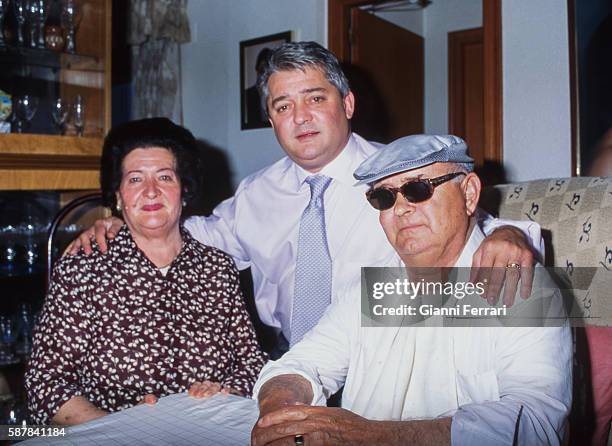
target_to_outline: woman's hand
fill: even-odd
[[[145,394],[142,398],[137,404],[138,405],[146,404],[149,405],[154,405],[157,403],[158,399],[154,394]]]
[[[108,414],[108,412],[98,408],[82,396],[74,396],[63,404],[52,419],[52,423],[60,425],[76,425],[99,418]]]
[[[232,388],[228,387],[224,387],[220,384],[215,382],[207,381],[202,382],[196,382],[192,384],[188,391],[188,395],[195,398],[207,398],[212,396],[217,393],[238,395],[239,396],[244,396],[242,392]]]

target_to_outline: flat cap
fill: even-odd
[[[353,176],[358,180],[357,184],[372,183],[391,175],[425,166],[437,162],[473,163],[474,159],[467,155],[468,146],[463,139],[453,135],[434,135],[420,134],[400,138],[385,146],[367,159],[355,170]]]

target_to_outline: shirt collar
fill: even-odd
[[[469,237],[461,253],[454,266],[455,267],[471,267],[472,263],[472,259],[474,254],[484,240],[485,236],[478,224],[474,224]],[[394,251],[393,257],[389,258],[386,266],[390,266],[405,267],[405,265],[398,253]]]
[[[139,248],[134,240],[130,231],[124,222],[115,238],[108,241],[109,245],[109,254],[118,264],[128,263],[139,264],[141,267],[146,266],[152,270],[158,269],[148,258],[143,251]],[[191,256],[198,243],[184,227],[182,222],[179,227],[183,243],[181,249],[171,264],[175,264],[183,261]],[[126,251],[121,249],[122,246],[126,247],[131,254],[126,256]]]
[[[471,267],[472,263],[472,259],[474,254],[486,237],[476,222],[473,226],[471,233],[465,245],[461,254],[455,264],[455,267]]]
[[[355,181],[352,174],[355,168],[360,164],[359,153],[359,147],[354,134],[351,134],[347,143],[338,156],[324,167],[318,174],[327,176],[338,182],[353,186]],[[292,168],[294,173],[295,183],[295,190],[298,191],[302,186],[307,178],[314,174],[304,169],[296,163],[292,162]]]

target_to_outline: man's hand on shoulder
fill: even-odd
[[[74,255],[78,253],[82,248],[86,256],[92,254],[92,239],[95,239],[99,247],[101,252],[106,253],[108,248],[107,243],[107,239],[112,239],[116,236],[123,224],[122,220],[115,217],[108,217],[108,218],[96,220],[93,226],[84,231],[74,240],[70,244],[64,252],[64,255]]]
[[[535,262],[535,257],[529,242],[522,231],[512,226],[502,226],[493,231],[483,242],[473,257],[471,282],[484,282],[488,284],[485,296],[490,305],[496,305],[501,289],[505,283],[503,303],[508,306],[513,305],[519,279],[521,284],[520,294],[523,299],[527,299],[531,293],[533,278],[533,269]]]

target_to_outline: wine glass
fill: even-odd
[[[32,48],[36,48],[37,42],[37,38],[36,34],[37,30],[37,25],[36,27],[38,16],[38,4],[36,0],[28,0],[28,2],[26,5],[27,15],[27,19],[29,30],[29,46]]]
[[[65,125],[69,112],[69,104],[62,98],[57,98],[53,104],[51,113],[53,121],[57,129],[59,134],[63,135],[65,132]]]
[[[82,96],[77,95],[74,101],[72,114],[73,118],[73,123],[77,132],[77,136],[83,136],[84,129],[85,125],[85,107],[84,102]]]
[[[39,99],[35,97],[29,95],[25,95],[17,98],[16,109],[16,114],[17,118],[16,122],[17,126],[17,132],[22,134],[23,128],[23,121],[25,121],[25,128],[29,127],[30,122],[34,116],[37,110]]]
[[[0,272],[11,274],[15,268],[17,260],[16,261],[17,253],[17,229],[12,225],[10,224],[0,229]]]
[[[4,315],[0,316],[0,365],[6,365],[15,363],[18,359],[14,354],[12,350],[16,337],[14,326],[14,322],[12,318]]]
[[[19,46],[24,46],[24,42],[23,29],[26,19],[27,7],[27,0],[14,0],[14,11],[17,23],[17,42]]]
[[[61,20],[62,26],[66,32],[66,36],[65,51],[73,54],[76,52],[75,43],[75,33],[78,20],[78,11],[74,0],[64,0],[62,5]]]
[[[50,0],[35,0],[38,4],[38,14],[37,18],[38,32],[38,42],[37,46],[40,48],[45,48],[45,24],[48,17],[49,12],[50,8]]]
[[[5,14],[7,9],[9,0],[0,0],[0,46],[2,46],[5,44],[4,37],[3,23]]]
[[[21,303],[16,317],[16,321],[17,331],[16,336],[17,340],[15,350],[17,354],[26,356],[30,355],[32,347],[32,331],[34,324],[34,318],[31,307],[29,303]]]

